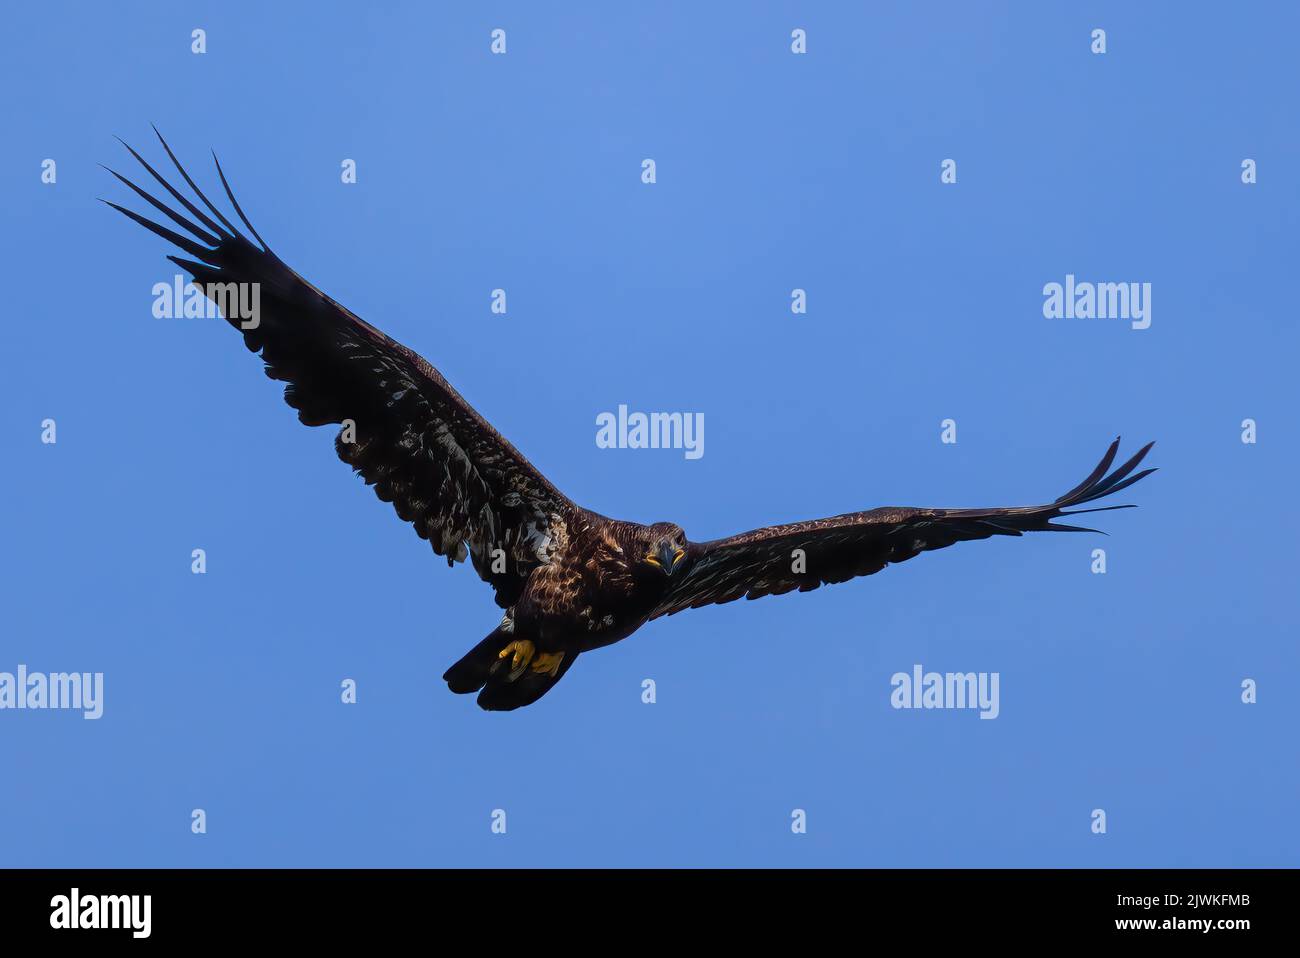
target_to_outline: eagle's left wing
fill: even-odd
[[[1156,470],[1148,469],[1132,475],[1154,443],[1149,443],[1114,472],[1107,474],[1119,448],[1117,438],[1097,467],[1081,484],[1049,505],[968,509],[890,507],[762,529],[711,542],[687,544],[691,565],[654,610],[650,618],[745,597],[751,599],[798,590],[805,591],[878,572],[887,565],[960,542],[1001,536],[1017,536],[1030,531],[1098,531],[1050,521],[1060,516],[1132,507],[1124,505],[1065,511],[1123,490]]]

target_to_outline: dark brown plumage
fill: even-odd
[[[1119,439],[1085,481],[1050,505],[964,510],[891,507],[752,531],[712,542],[691,543],[680,527],[667,523],[647,525],[610,519],[579,507],[562,494],[462,398],[427,361],[348,311],[286,266],[252,229],[217,164],[218,175],[234,210],[256,242],[245,237],[199,190],[163,141],[168,156],[208,213],[181,194],[128,145],[131,154],[186,212],[185,216],[113,171],[113,175],[188,235],[178,233],[116,204],[108,204],[194,257],[171,256],[215,302],[225,284],[256,284],[261,294],[256,326],[226,317],[264,361],[268,377],[286,382],[285,399],[306,425],[341,424],[335,451],[450,564],[468,559],[505,611],[500,624],[443,676],[455,693],[479,692],[478,703],[486,709],[509,710],[534,702],[558,682],[581,653],[624,639],[650,619],[705,605],[813,589],[872,573],[921,553],[964,541],[1036,531],[1093,531],[1051,522],[1060,516],[1128,506],[1073,509],[1124,489],[1155,470],[1136,471],[1151,443],[1110,473]]]

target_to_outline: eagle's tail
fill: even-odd
[[[467,653],[444,673],[443,677],[452,692],[458,694],[466,694],[478,691],[486,683],[491,667],[496,661],[501,650],[511,641],[510,634],[499,626]]]
[[[513,641],[514,635],[499,626],[446,671],[443,677],[452,692],[459,694],[479,692],[477,702],[484,710],[509,711],[531,704],[547,693],[564,676],[579,653],[567,652],[554,675],[527,670],[512,679],[500,656],[501,651]]]

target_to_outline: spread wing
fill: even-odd
[[[130,152],[190,217],[155,198],[112,170],[108,171],[183,231],[174,231],[118,205],[108,204],[183,250],[190,258],[170,256],[220,308],[228,323],[241,331],[248,350],[261,353],[268,377],[286,382],[284,398],[305,425],[341,424],[335,447],[340,458],[354,468],[449,564],[470,557],[480,576],[494,587],[499,606],[513,604],[530,570],[547,560],[556,527],[575,506],[458,394],[429,362],[348,311],[286,266],[267,246],[243,214],[217,163],[218,174],[234,209],[258,245],[248,239],[203,195],[163,141],[168,156],[211,216],[182,195],[129,146]]]
[[[1118,492],[1154,472],[1152,468],[1133,474],[1154,443],[1148,444],[1112,473],[1108,473],[1120,444],[1117,438],[1094,471],[1076,487],[1049,505],[976,509],[949,509],[892,507],[755,530],[725,539],[687,545],[692,564],[652,613],[651,618],[705,605],[813,589],[878,572],[888,564],[901,562],[925,552],[962,542],[1000,536],[1018,536],[1030,531],[1098,531],[1051,521],[1063,515],[1131,508],[1125,505],[1068,510]]]

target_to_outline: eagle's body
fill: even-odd
[[[551,562],[534,570],[527,579],[519,599],[506,615],[515,635],[532,639],[542,652],[583,652],[623,639],[643,623],[663,594],[668,578],[639,561],[653,540],[649,526],[605,518],[585,510],[577,510],[555,522],[560,544]]]
[[[652,619],[704,605],[812,589],[873,573],[924,552],[964,541],[1035,531],[1092,531],[1051,521],[1063,515],[1125,506],[1072,509],[1125,488],[1155,470],[1135,471],[1151,444],[1111,472],[1118,439],[1087,479],[1049,505],[976,509],[883,508],[757,530],[710,542],[693,542],[671,522],[646,525],[607,518],[572,503],[465,401],[427,361],[352,314],[292,271],[260,240],[218,170],[234,210],[261,247],[249,241],[198,189],[163,142],[163,147],[212,217],[176,190],[132,149],[132,154],[189,214],[193,221],[115,173],[120,180],[189,235],[182,235],[114,204],[108,204],[185,250],[193,259],[170,256],[214,302],[226,303],[230,284],[257,285],[259,316],[225,318],[243,334],[248,349],[261,353],[269,377],[286,381],[285,399],[306,425],[339,424],[335,450],[450,564],[468,559],[505,611],[499,625],[444,675],[453,692],[478,692],[480,706],[504,711],[534,702],[558,682],[580,654],[624,639]]]

